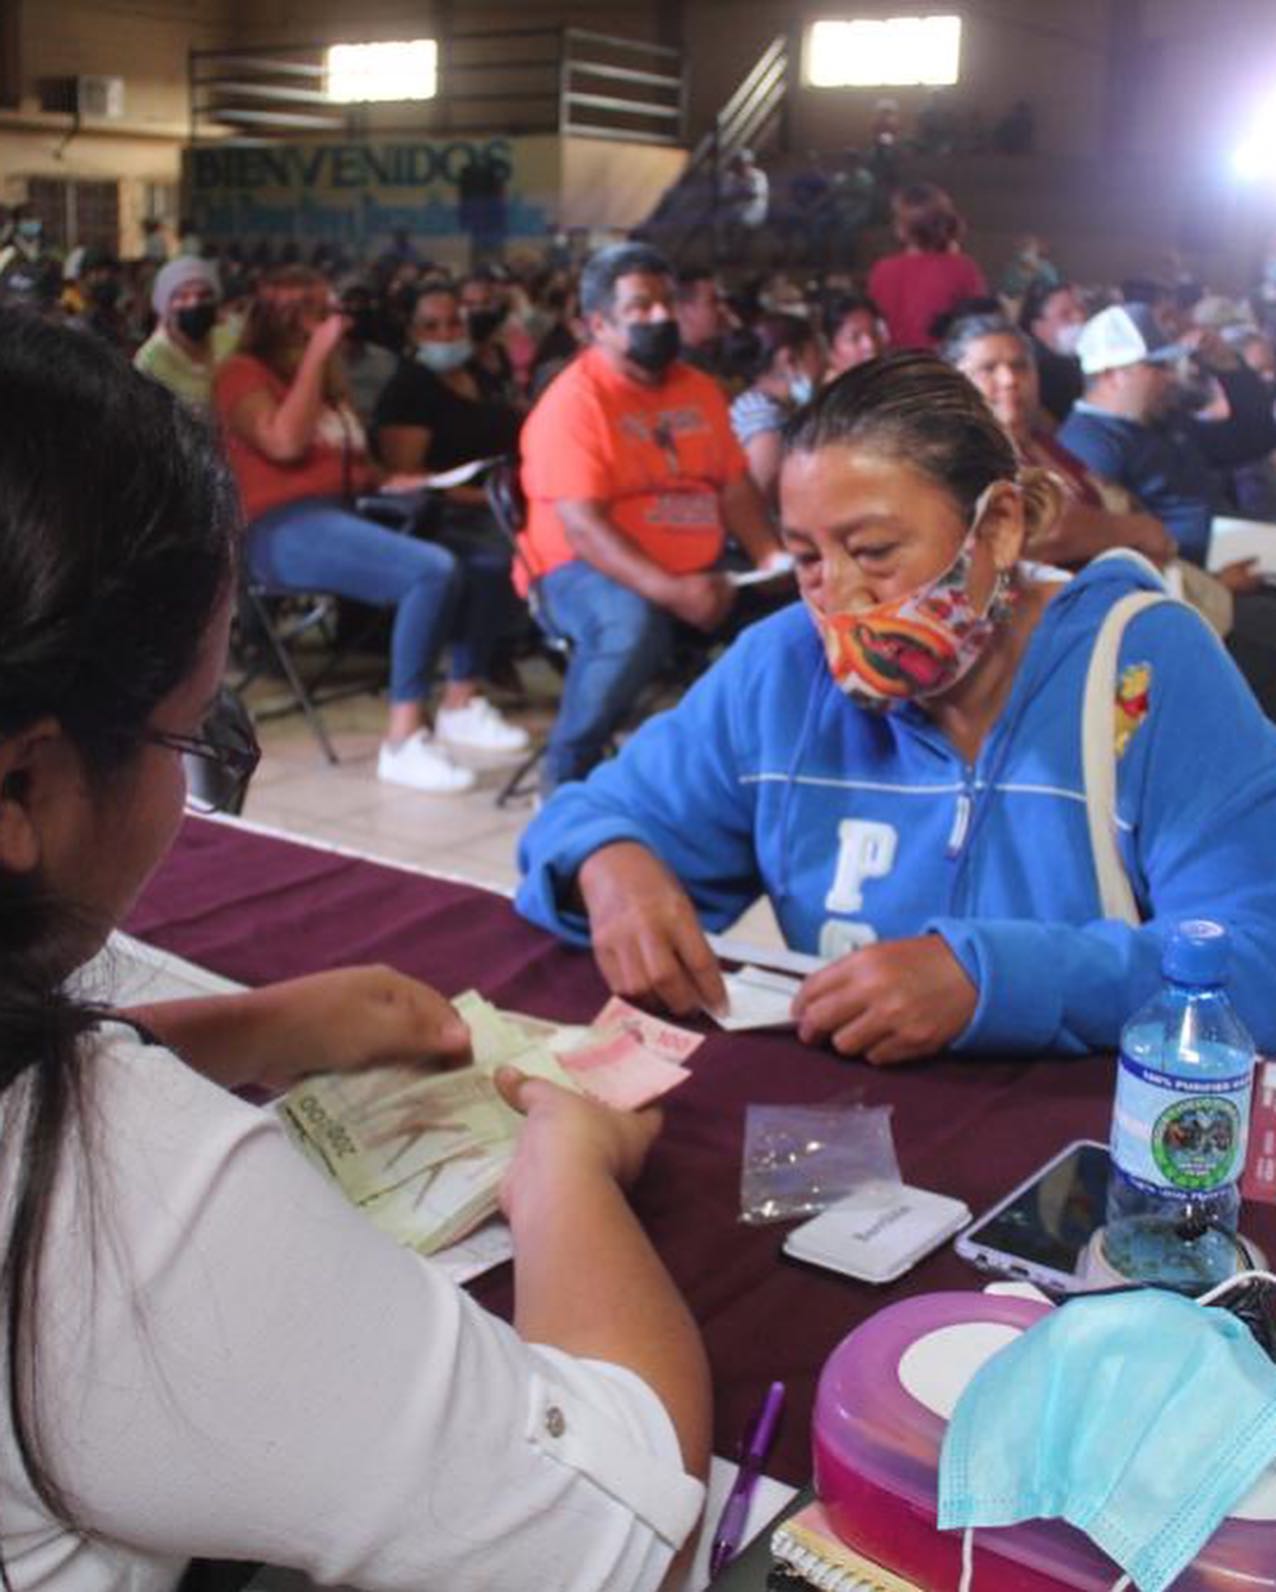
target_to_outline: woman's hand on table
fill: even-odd
[[[507,1216],[520,1198],[535,1199],[539,1191],[563,1178],[569,1181],[602,1177],[625,1189],[633,1185],[661,1128],[661,1113],[652,1107],[638,1112],[620,1112],[542,1079],[530,1078],[510,1066],[497,1072],[497,1086],[504,1100],[527,1119],[518,1139],[518,1148],[502,1187],[501,1202]]]
[[[469,1030],[450,1003],[429,985],[384,966],[363,966],[320,972],[234,995],[162,1003],[133,1013],[197,1069],[229,1087],[253,1084],[282,1090],[309,1073],[358,1070],[379,1065],[404,1064],[461,1065],[470,1058]]]
[[[720,969],[702,930],[691,901],[672,873],[646,848],[634,842],[618,842],[595,851],[580,867],[576,881],[588,915],[595,959],[611,991],[628,999],[656,1001],[677,1015],[687,1015],[704,1008],[721,1011],[727,1003]]]
[[[937,934],[864,946],[805,979],[793,1005],[800,1040],[811,1045],[829,1041],[841,1055],[860,1055],[873,1065],[890,1065],[931,1055],[945,1048],[969,1024],[977,1005],[978,991],[945,941]]]

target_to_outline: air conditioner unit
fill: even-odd
[[[124,79],[116,76],[83,75],[76,78],[76,110],[80,116],[108,120],[118,120],[124,117]]]

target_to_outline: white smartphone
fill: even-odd
[[[956,1252],[981,1270],[1028,1280],[1049,1292],[1066,1293],[1085,1290],[1091,1237],[1104,1224],[1110,1164],[1108,1146],[1096,1141],[1074,1141],[975,1222],[955,1241]]]

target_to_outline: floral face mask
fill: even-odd
[[[993,635],[1010,617],[1018,592],[1009,572],[1000,571],[985,611],[977,612],[968,595],[968,580],[979,528],[992,492],[999,483],[992,483],[979,498],[969,531],[952,563],[935,578],[902,597],[861,609],[811,613],[825,649],[828,666],[838,687],[859,705],[881,712],[897,702],[930,698],[948,690],[966,674],[984,652]]]

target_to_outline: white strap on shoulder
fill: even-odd
[[[1121,642],[1127,624],[1138,613],[1151,606],[1173,600],[1165,592],[1136,591],[1118,600],[1107,614],[1093,645],[1084,690],[1082,720],[1082,762],[1090,839],[1103,916],[1137,926],[1142,920],[1117,844],[1115,716],[1117,665]]]

